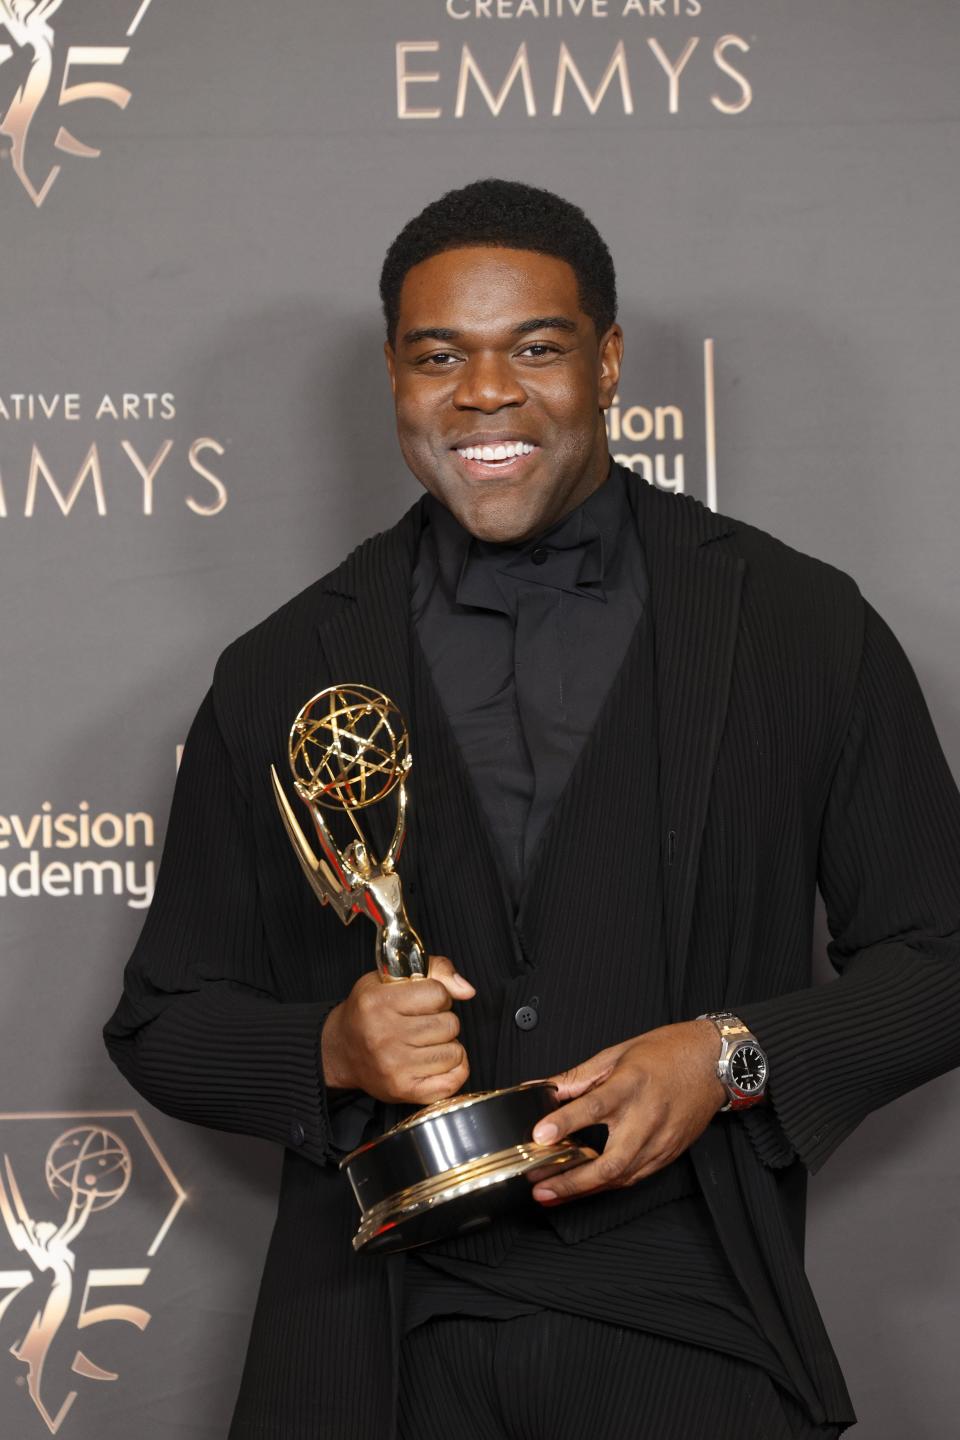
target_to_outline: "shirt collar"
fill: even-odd
[[[541,534],[518,545],[497,545],[475,539],[435,497],[428,496],[426,502],[441,576],[446,590],[458,604],[510,613],[516,585],[534,584],[605,602],[604,577],[608,577],[623,527],[630,517],[623,475],[612,465],[605,482],[575,509]]]

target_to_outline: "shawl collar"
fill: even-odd
[[[318,584],[321,595],[330,599],[318,621],[323,646],[336,670],[362,683],[377,686],[401,705],[400,691],[408,702],[410,691],[409,660],[409,608],[402,602],[408,597],[422,523],[423,499],[417,501],[391,529],[373,536],[363,542]]]
[[[654,634],[660,761],[660,805],[665,844],[663,890],[673,1018],[684,1020],[683,987],[702,839],[715,763],[725,722],[736,643],[745,560],[731,552],[727,539],[736,533],[736,523],[712,513],[691,497],[676,497],[641,483],[632,491],[647,560]],[[721,988],[725,977],[716,977]]]
[[[327,684],[363,684],[377,689],[394,701],[409,724],[412,708],[410,583],[422,521],[421,499],[390,529],[366,540],[319,583],[324,602],[318,625],[320,643],[326,662]],[[373,805],[364,813],[363,826],[381,856],[391,835],[394,816],[393,804]],[[408,827],[405,857],[409,865],[413,857],[412,829]],[[416,767],[413,782],[415,807]],[[411,746],[416,759],[416,745]]]

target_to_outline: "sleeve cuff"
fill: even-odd
[[[757,1157],[770,1169],[784,1169],[796,1161],[797,1155],[787,1136],[768,1095],[767,1102],[743,1111],[740,1118],[746,1130]]]
[[[154,1106],[178,1118],[223,1130],[248,1134],[289,1146],[318,1164],[336,1164],[342,1153],[333,1140],[335,1105],[329,1103],[321,1072],[320,1032],[333,1003],[283,1003],[223,984],[208,984],[199,990],[175,997],[160,1015],[131,1035],[107,1038],[108,1049],[126,1077]]]

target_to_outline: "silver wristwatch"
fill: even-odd
[[[745,1109],[762,1101],[765,1095],[769,1068],[766,1054],[751,1031],[737,1016],[730,1012],[708,1012],[696,1018],[713,1021],[719,1032],[722,1042],[721,1053],[717,1063],[717,1076],[726,1088],[729,1099],[720,1111]]]

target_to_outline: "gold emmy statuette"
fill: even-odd
[[[428,974],[429,956],[407,916],[396,866],[404,838],[412,761],[406,724],[396,705],[380,691],[364,685],[340,684],[321,691],[303,706],[290,731],[288,753],[296,792],[309,810],[322,855],[318,856],[304,834],[273,766],[271,772],[275,799],[303,872],[321,903],[330,905],[345,925],[362,913],[376,925],[375,961],[382,981],[408,983]],[[530,1186],[524,1176],[535,1170],[545,1176],[589,1159],[593,1153],[566,1139],[550,1145],[535,1145],[531,1132],[538,1121],[557,1107],[556,1087],[543,1079],[499,1090],[459,1096],[427,1106],[345,1157],[340,1168],[346,1170],[361,1211],[361,1223],[353,1242],[354,1250],[387,1251],[404,1249],[484,1225]],[[397,792],[397,812],[393,835],[382,859],[377,858],[359,823],[357,813]],[[340,811],[353,833],[345,846],[336,841],[327,813]]]

